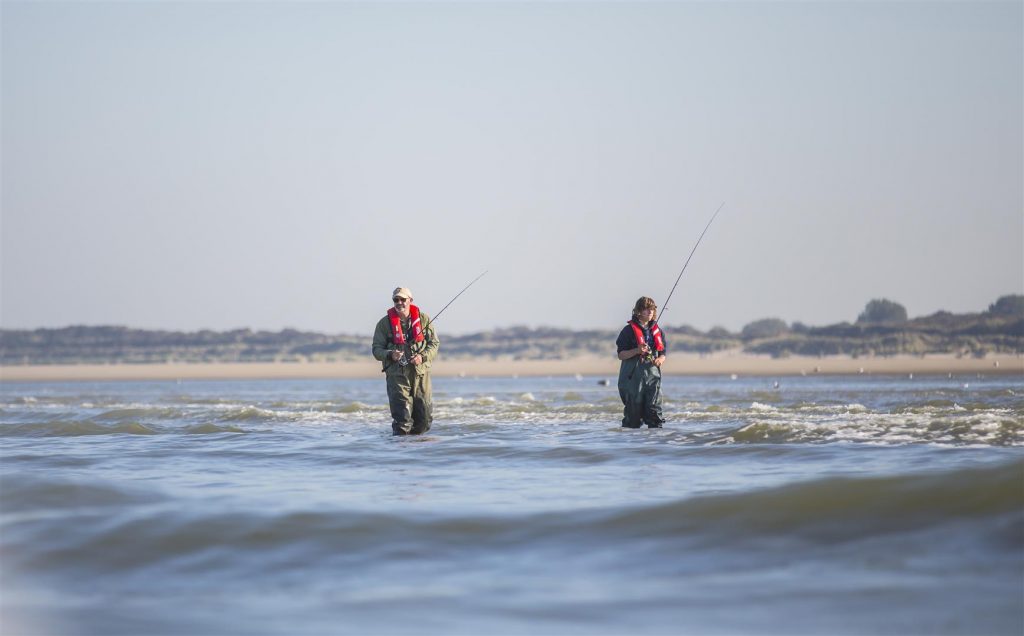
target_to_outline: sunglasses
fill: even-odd
[[[404,302],[408,302],[409,299],[400,297],[394,297],[392,301],[396,304]]]

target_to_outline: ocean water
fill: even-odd
[[[6,383],[0,387],[0,634],[1024,634],[1024,380],[1021,376],[930,378],[856,376],[749,379],[670,377],[663,382],[668,422],[663,429],[620,429],[621,407],[614,384],[601,386],[596,378],[435,379],[435,429],[423,437],[392,438],[382,380],[92,383]]]

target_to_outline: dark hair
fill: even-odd
[[[636,302],[633,309],[632,316],[635,321],[638,317],[639,313],[647,309],[653,309],[654,313],[652,320],[657,320],[657,306],[654,300],[650,297],[642,296]]]

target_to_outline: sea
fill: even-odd
[[[624,430],[614,377],[434,378],[434,429],[421,437],[392,437],[383,379],[58,383],[0,384],[0,633],[6,635],[295,634],[851,634],[1024,634],[1024,376],[812,376],[802,377],[665,377],[665,428]]]

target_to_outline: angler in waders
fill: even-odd
[[[623,427],[638,428],[645,424],[650,428],[661,428],[663,423],[661,388],[661,368],[666,358],[666,345],[664,335],[657,324],[657,306],[652,298],[642,297],[637,300],[632,313],[632,318],[619,334],[616,342],[620,367],[618,382],[618,390],[624,405]]]
[[[432,421],[432,403],[430,366],[438,351],[439,343],[429,316],[412,303],[412,295],[409,289],[401,287],[394,289],[392,296],[394,305],[376,325],[372,347],[373,357],[382,362],[386,380],[394,435],[422,434],[430,429]]]

